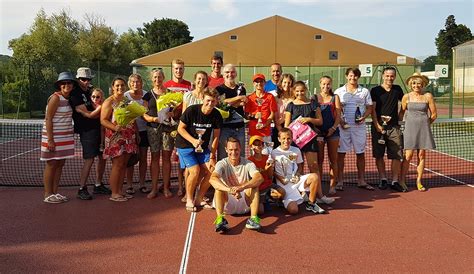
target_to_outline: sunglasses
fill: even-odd
[[[94,99],[99,98],[100,100],[101,96],[99,95],[92,95],[91,98]]]
[[[86,78],[79,78],[80,81],[84,82],[88,82],[92,81],[92,79]]]

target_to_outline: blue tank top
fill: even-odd
[[[319,128],[323,134],[326,134],[330,128],[334,125],[335,119],[335,96],[333,95],[329,103],[324,103],[320,102],[320,107],[323,120],[323,125]],[[337,128],[335,133],[338,133],[339,129],[338,130]],[[318,96],[318,100],[319,102],[319,98]]]

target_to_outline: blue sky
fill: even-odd
[[[188,24],[192,36],[197,40],[275,15],[281,16],[344,36],[412,57],[419,57],[437,54],[434,40],[440,29],[444,28],[445,19],[452,13],[455,17],[457,23],[467,25],[474,33],[473,22],[473,0],[399,0],[395,1],[379,0],[278,0],[274,1],[264,0],[242,0],[238,1],[226,0],[172,0],[156,0],[152,1],[146,0],[74,0],[66,1],[60,0],[50,1],[0,0],[0,54],[12,55],[12,51],[8,49],[8,41],[28,32],[38,11],[43,8],[47,14],[57,13],[65,8],[74,19],[84,22],[84,14],[93,14],[101,16],[117,33],[125,32],[130,28],[135,29],[154,19],[163,17],[179,19]]]

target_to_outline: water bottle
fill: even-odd
[[[362,119],[362,113],[361,113],[359,105],[357,105],[355,113],[355,123],[359,123]]]

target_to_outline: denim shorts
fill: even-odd
[[[184,148],[182,149],[178,148],[177,150],[179,158],[180,166],[181,169],[189,168],[190,167],[207,163],[210,159],[210,151],[208,148],[204,148],[204,152],[202,153],[196,153],[194,148]]]

